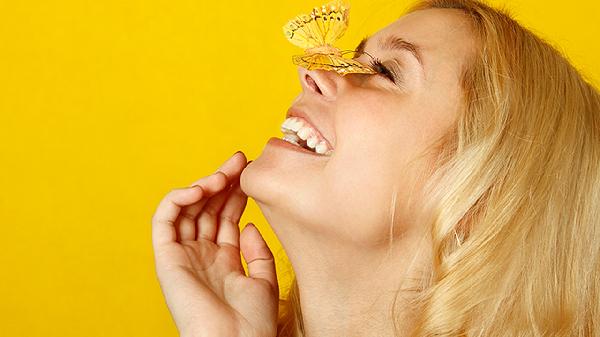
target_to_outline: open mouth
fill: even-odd
[[[320,155],[330,156],[333,152],[333,150],[321,133],[304,119],[300,117],[289,117],[281,124],[281,130],[284,135],[283,140]]]

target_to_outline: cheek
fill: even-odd
[[[322,203],[335,212],[331,213],[331,222],[335,224],[338,235],[343,235],[353,242],[359,242],[366,245],[379,242],[386,238],[389,208],[389,201],[392,193],[389,175],[389,155],[384,150],[389,146],[387,138],[386,131],[385,119],[377,115],[358,99],[355,105],[340,105],[335,121],[336,137],[336,148],[334,157],[329,166],[326,180],[329,184],[326,195],[327,200]]]
[[[421,174],[425,172],[429,157],[419,158],[419,154],[426,149],[429,131],[426,120],[420,119],[419,115],[409,113],[413,107],[408,103],[379,99],[370,100],[366,97],[358,97],[350,104],[344,104],[336,117],[336,130],[337,140],[336,157],[330,168],[332,185],[330,189],[329,202],[334,201],[333,209],[345,210],[336,215],[343,232],[356,242],[379,244],[388,237],[391,219],[392,199],[395,190],[398,193],[396,203],[403,205],[410,199],[410,194],[416,192],[415,188],[422,178]],[[402,210],[397,210],[396,217],[402,218]]]
[[[375,95],[367,93],[362,96],[355,95],[353,100],[340,105],[340,110],[336,117],[335,123],[336,127],[337,146],[342,149],[344,154],[355,157],[360,155],[361,161],[370,161],[374,165],[379,164],[384,167],[378,168],[380,172],[391,163],[393,167],[401,166],[411,160],[427,147],[432,139],[439,133],[436,128],[436,124],[424,110],[423,106],[392,95]]]
[[[345,165],[344,171],[339,170],[329,183],[327,194],[329,202],[324,204],[330,211],[331,221],[336,227],[337,235],[342,235],[349,241],[366,245],[372,245],[380,242],[387,236],[389,220],[388,216],[392,190],[388,180],[382,176],[377,174],[375,169],[362,162],[354,162],[351,166]]]

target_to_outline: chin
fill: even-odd
[[[248,164],[241,174],[240,179],[240,187],[245,194],[253,199],[263,208],[263,206],[278,206],[285,205],[289,196],[289,190],[293,186],[289,186],[290,174],[290,168],[285,166],[285,162],[275,156],[270,155],[268,149],[265,149],[261,155]]]
[[[279,235],[277,227],[290,229],[291,221],[302,228],[312,227],[318,218],[322,220],[323,204],[318,200],[323,197],[322,188],[324,177],[323,167],[325,162],[323,157],[289,148],[286,144],[271,139],[266,145],[261,154],[249,164],[242,172],[240,178],[240,184],[242,191],[256,202],[266,219],[274,228],[275,232]]]
[[[245,194],[256,202],[265,218],[278,238],[289,237],[285,233],[285,229],[290,229],[293,227],[289,220],[295,218],[294,213],[298,211],[295,207],[296,203],[294,201],[289,190],[292,187],[286,185],[286,180],[290,179],[289,174],[285,177],[288,171],[271,158],[263,154],[249,163],[242,172],[240,178],[240,187]]]
[[[240,185],[244,193],[260,204],[282,207],[289,205],[309,207],[311,205],[298,205],[307,199],[314,199],[316,190],[313,188],[318,186],[318,177],[323,175],[323,169],[328,158],[297,148],[280,139],[270,138],[259,157],[253,160],[243,171],[240,178]]]
[[[280,185],[280,179],[277,177],[281,174],[273,163],[263,159],[261,154],[261,156],[253,160],[242,172],[240,178],[240,187],[245,194],[255,200],[259,205],[273,204],[274,200],[281,200]]]

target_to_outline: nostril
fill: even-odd
[[[308,86],[313,90],[319,94],[323,94],[322,93],[319,87],[312,77],[310,77],[307,73],[305,76],[305,80]]]

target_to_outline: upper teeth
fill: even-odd
[[[298,146],[302,146],[299,141],[300,140],[305,141],[308,148],[320,154],[330,155],[333,151],[329,146],[318,130],[314,129],[307,121],[302,118],[296,117],[289,117],[281,124],[281,130],[284,134],[283,139]]]

